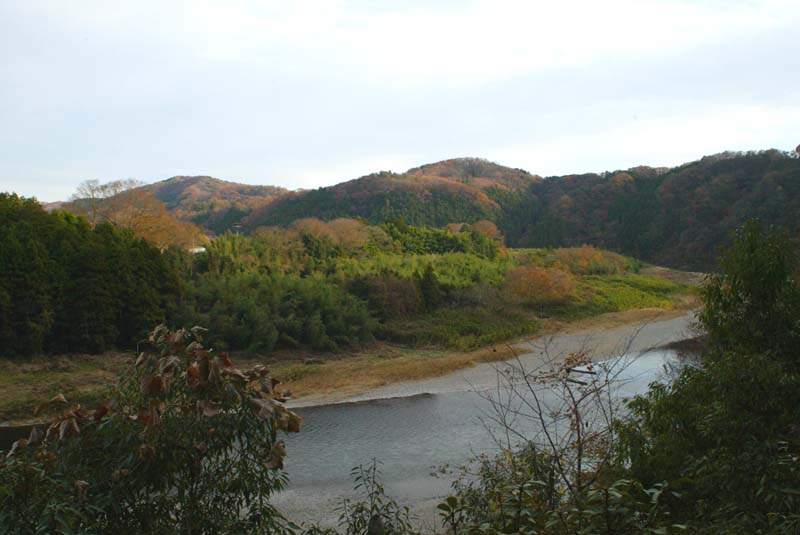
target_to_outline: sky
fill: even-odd
[[[81,181],[134,178],[150,183],[176,175],[207,175],[246,183],[278,185],[292,189],[326,186],[381,170],[397,171],[453,157],[477,156],[544,176],[628,168],[637,165],[675,165],[725,150],[794,149],[800,142],[800,3],[796,0],[737,1],[603,0],[517,1],[236,1],[178,0],[94,1],[0,0],[0,189],[49,201],[66,200]]]

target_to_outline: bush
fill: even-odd
[[[285,409],[275,388],[276,383],[262,366],[246,372],[236,369],[224,353],[216,354],[201,347],[202,328],[171,332],[161,325],[149,335],[149,347],[109,393],[108,401],[90,411],[78,405],[70,406],[61,394],[40,405],[35,412],[51,411],[54,415],[46,430],[33,429],[30,438],[17,441],[0,467],[0,524],[13,533],[156,533],[274,533],[283,531],[285,523],[268,499],[285,485],[286,477],[281,470],[285,452],[279,431],[299,431],[300,418]]]
[[[316,277],[302,277],[291,275],[274,277],[256,274],[244,274],[221,277],[204,277],[188,288],[186,300],[173,314],[174,322],[182,325],[200,323],[208,325],[213,333],[211,341],[227,349],[267,352],[278,346],[307,346],[315,350],[334,351],[342,348],[372,341],[379,324],[370,313],[365,302],[347,292],[338,285]]]
[[[382,320],[393,318],[406,318],[416,315],[425,308],[419,289],[414,280],[400,277],[391,273],[385,273],[380,275],[366,275],[357,277],[348,281],[347,286],[351,293],[366,301],[375,315]]]
[[[437,506],[445,526],[455,535],[498,535],[510,533],[546,533],[554,535],[593,534],[605,533],[623,535],[659,534],[664,535],[686,532],[686,526],[672,523],[666,518],[666,504],[679,496],[662,484],[647,489],[634,480],[599,479],[577,497],[563,482],[559,474],[559,459],[528,444],[515,451],[505,450],[495,455],[484,454],[474,459],[471,467],[466,467],[453,484],[453,493]]]
[[[754,220],[736,232],[733,245],[720,259],[723,272],[710,275],[701,294],[706,305],[700,317],[717,349],[743,351],[770,351],[794,360],[796,367],[800,367],[800,361],[795,354],[800,342],[800,282],[798,278],[799,257],[796,246],[784,231],[773,228],[764,228]]]
[[[511,269],[507,274],[505,285],[508,295],[512,298],[529,305],[538,305],[542,306],[563,304],[570,300],[575,288],[575,279],[570,273],[558,268],[549,268],[529,265]]]
[[[618,254],[598,249],[592,246],[585,245],[580,247],[564,248],[555,249],[550,257],[568,268],[572,273],[584,275],[591,274],[620,274],[630,270],[638,269],[638,262]]]

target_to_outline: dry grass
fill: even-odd
[[[310,399],[342,398],[392,383],[417,380],[444,375],[456,370],[484,362],[502,360],[511,356],[511,349],[506,346],[498,346],[467,352],[454,352],[427,350],[410,350],[400,349],[383,344],[377,344],[370,350],[341,359],[329,360],[308,364],[300,362],[275,364],[271,366],[274,375],[284,381],[283,387],[291,391],[295,399],[306,401]]]
[[[35,406],[57,393],[63,393],[68,400],[88,405],[99,400],[106,385],[113,384],[121,370],[131,361],[132,355],[123,353],[109,353],[102,355],[70,355],[19,360],[0,360],[0,422],[19,424],[35,421],[32,412]]]
[[[325,402],[347,398],[388,384],[440,376],[483,362],[504,360],[513,356],[511,345],[524,338],[470,352],[407,350],[379,344],[367,351],[339,359],[312,361],[277,362],[270,366],[275,376],[285,381],[283,387],[291,391],[294,399],[308,403]],[[641,309],[610,313],[567,323],[554,320],[546,322],[539,335],[577,331],[587,329],[609,329],[633,323],[646,323],[671,319],[685,314],[688,308],[674,308],[669,310],[657,309]]]
[[[649,266],[640,270],[641,274],[658,276],[680,284],[683,284],[691,286],[697,286],[701,285],[706,274],[705,273],[673,270],[669,268],[657,266]]]

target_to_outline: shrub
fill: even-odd
[[[367,275],[356,277],[348,282],[348,290],[368,303],[371,310],[382,320],[390,318],[407,318],[419,313],[424,307],[421,294],[414,280],[400,277],[392,273],[385,273],[378,275]]]
[[[601,250],[589,245],[578,247],[556,249],[551,255],[553,259],[565,266],[574,274],[620,274],[637,267],[634,262],[618,254]]]
[[[417,532],[412,529],[409,509],[398,505],[395,500],[385,494],[385,490],[380,481],[380,472],[377,459],[366,466],[361,465],[350,470],[355,484],[355,490],[360,491],[360,499],[355,500],[345,499],[340,509],[339,521],[345,535],[355,535],[379,533],[383,535],[413,535]]]
[[[269,502],[270,495],[284,486],[287,477],[281,470],[285,452],[279,431],[299,431],[300,418],[284,408],[275,389],[276,382],[262,366],[245,372],[235,368],[227,355],[214,353],[201,347],[202,328],[171,332],[161,325],[150,334],[147,348],[109,393],[108,401],[90,411],[78,405],[69,406],[62,394],[39,406],[35,412],[51,411],[56,413],[44,431],[34,428],[29,439],[17,440],[0,467],[0,524],[13,533],[275,533],[285,529],[282,518]]]
[[[505,285],[508,294],[514,298],[526,304],[533,305],[554,305],[567,303],[575,290],[575,280],[571,274],[561,269],[553,267],[551,268],[528,265],[512,269],[507,273]]]

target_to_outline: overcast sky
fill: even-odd
[[[543,175],[622,169],[639,164],[674,165],[727,149],[794,148],[800,141],[800,0],[620,1],[359,1],[82,1],[0,0],[0,188],[48,201],[66,199],[81,180],[135,178],[150,182],[181,174],[203,174],[242,182],[307,188],[328,185],[380,170],[402,171],[421,164],[459,156],[478,156]]]

